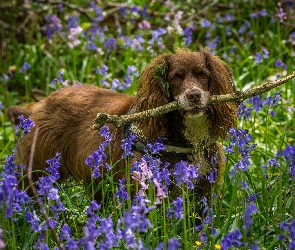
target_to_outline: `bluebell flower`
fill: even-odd
[[[226,250],[231,248],[236,247],[238,248],[242,246],[244,244],[240,241],[243,237],[239,229],[238,228],[233,231],[228,233],[228,234],[223,237],[220,244],[222,248],[222,250]]]
[[[244,221],[244,225],[243,228],[247,230],[247,233],[249,233],[251,226],[253,223],[252,216],[253,214],[258,212],[258,210],[255,204],[251,202],[246,208],[244,213],[242,217],[243,221]]]
[[[205,19],[203,19],[201,23],[201,27],[205,28],[209,28],[211,24],[211,22],[209,20]]]
[[[147,217],[146,217],[149,212],[155,208],[154,206],[148,207],[146,205],[149,201],[141,199],[140,204],[136,205],[132,205],[130,211],[125,211],[123,217],[118,220],[117,235],[118,239],[125,240],[125,248],[129,249],[133,248],[138,249],[143,246],[142,240],[136,236],[137,232],[146,232],[148,227],[151,229],[152,225]]]
[[[69,31],[73,28],[75,28],[79,26],[79,17],[72,15],[70,15],[67,19],[66,21],[67,25],[67,30]]]
[[[129,196],[127,192],[124,184],[125,180],[125,178],[121,179],[119,181],[119,188],[117,192],[115,193],[115,197],[119,197],[119,202],[122,203],[124,199],[125,200],[128,200],[129,198]]]
[[[0,102],[0,111],[2,111],[5,107],[2,102],[1,100]]]
[[[0,227],[0,249],[5,249],[6,245],[3,240],[3,231]]]
[[[13,175],[6,175],[0,181],[0,207],[1,209],[5,209],[5,215],[7,219],[8,219],[12,218],[15,214],[17,212],[21,212],[22,210],[22,205],[23,205],[29,202],[29,198],[27,194],[25,192],[21,191],[18,190],[16,177]]]
[[[146,154],[155,155],[159,154],[160,152],[165,150],[165,145],[163,144],[163,140],[161,138],[157,138],[153,143],[151,142],[149,142],[147,143],[145,148],[144,151]]]
[[[27,62],[26,61],[19,71],[20,73],[24,73],[26,70],[31,68],[31,65]]]
[[[263,105],[262,96],[254,96],[250,98],[245,102],[252,104],[256,113],[258,113],[263,107]]]
[[[124,17],[126,16],[126,8],[124,6],[120,6],[119,9],[121,16]]]
[[[168,240],[168,243],[167,250],[176,250],[181,249],[181,245],[177,238],[175,237],[171,238]]]
[[[216,50],[218,42],[219,42],[220,38],[220,36],[216,36],[211,42],[212,43],[207,43],[208,46],[214,50]]]
[[[124,79],[125,81],[123,85],[120,84],[118,87],[119,92],[120,91],[123,91],[127,89],[131,86],[131,84],[133,81],[134,77],[137,77],[138,75],[138,74],[137,70],[135,66],[128,66],[127,68],[127,72]]]
[[[262,48],[263,56],[264,58],[268,58],[269,52],[268,50],[264,48],[263,50]]]
[[[104,46],[107,50],[109,53],[111,50],[115,50],[117,47],[117,40],[114,38],[110,38],[106,40],[104,44]]]
[[[45,16],[46,23],[45,25],[44,32],[46,35],[48,40],[50,40],[55,32],[58,32],[62,30],[62,26],[61,21],[56,14],[52,14]]]
[[[13,175],[17,174],[15,172],[18,168],[19,170],[19,166],[18,166],[14,163],[16,155],[14,153],[11,155],[6,156],[5,164],[4,165],[4,169],[0,174],[1,177],[4,177],[9,175]]]
[[[107,65],[103,64],[101,68],[97,67],[96,69],[96,73],[99,74],[103,75],[101,76],[106,76],[107,74],[108,69],[109,69]]]
[[[172,200],[172,206],[167,208],[166,211],[167,212],[166,216],[169,218],[183,219],[184,214],[183,213],[183,201],[182,196],[178,196],[173,202]]]
[[[258,199],[261,198],[259,191],[258,193],[253,193],[249,195],[249,196],[245,198],[245,202],[254,202]]]
[[[96,15],[95,19],[93,20],[96,22],[102,21],[104,19],[103,17],[101,8],[98,7],[95,1],[92,1],[90,4],[90,8],[91,8],[95,11]]]
[[[281,59],[277,59],[275,63],[275,67],[282,67],[284,69],[288,68],[287,67],[282,61]]]
[[[130,133],[128,137],[122,140],[122,142],[121,146],[124,151],[123,156],[122,154],[122,158],[128,157],[128,156],[132,157],[135,155],[132,152],[132,148],[133,146],[136,142],[136,136],[132,133]]]
[[[162,36],[168,32],[163,28],[159,28],[155,30],[154,30],[152,34],[153,35],[153,39],[156,41],[157,40]]]
[[[231,36],[232,34],[231,28],[228,26],[227,27],[226,25],[225,30],[227,36]]]
[[[112,82],[112,90],[116,90],[117,89],[121,86],[121,83],[119,79],[115,78]]]
[[[288,163],[289,170],[289,174],[293,180],[295,177],[295,146],[293,146],[287,145],[285,149],[282,151],[278,151],[277,155],[280,156],[284,156],[284,157]]]
[[[250,16],[250,18],[255,19],[259,18],[258,17],[258,13],[251,13]]]
[[[251,107],[246,107],[246,106],[243,101],[239,106],[237,113],[238,117],[242,118],[245,121],[252,117],[251,113],[251,109],[252,110],[254,109]]]
[[[256,64],[260,64],[263,60],[263,59],[260,53],[256,53],[254,63]]]
[[[267,14],[267,13],[266,9],[262,9],[260,12],[261,17],[262,16],[266,16]]]
[[[183,161],[180,161],[174,165],[174,170],[173,174],[176,179],[177,186],[178,184],[180,187],[182,183],[186,185],[188,189],[193,189],[194,187],[192,180],[194,180],[194,181],[201,177],[200,175],[193,165],[188,165],[187,162]]]
[[[112,140],[112,135],[110,132],[108,127],[107,126],[103,126],[100,131],[100,135],[104,137],[106,139],[100,143],[98,150],[94,151],[91,155],[86,158],[85,163],[88,166],[93,168],[92,178],[96,178],[101,176],[99,168],[102,166],[106,166],[106,168],[110,170],[110,166],[107,166],[105,165],[104,160],[106,160],[107,159],[106,150]]]
[[[92,201],[88,207],[86,209],[86,213],[88,216],[92,216],[96,211],[100,209],[101,206],[94,200],[95,201]]]
[[[21,121],[20,122],[18,125],[14,126],[15,131],[15,135],[18,136],[20,136],[20,131],[23,130],[25,135],[26,134],[29,133],[31,128],[35,126],[34,122],[29,118],[27,118],[25,119],[23,115],[22,115],[17,118]]]
[[[97,249],[111,249],[115,247],[118,247],[118,241],[117,236],[114,232],[114,226],[111,218],[110,217],[108,218],[101,218],[100,221],[100,225],[97,230],[98,232],[98,236],[101,237],[102,235],[102,238],[98,243],[96,246]]]
[[[214,175],[212,171],[210,171],[208,178],[209,183],[212,183],[210,184],[215,183],[215,179]]]
[[[28,211],[25,213],[25,217],[26,219],[29,223],[31,227],[31,229],[35,232],[39,232],[41,231],[41,227],[40,225],[41,221],[39,217],[37,215],[35,210],[34,209],[32,213]]]
[[[244,22],[244,23],[240,28],[238,31],[239,35],[243,34],[246,30],[247,28],[251,26],[250,22],[248,21]]]
[[[186,39],[185,41],[185,45],[187,46],[192,43],[192,34],[194,30],[194,27],[192,23],[190,23],[189,26],[188,26],[184,29],[183,33]]]

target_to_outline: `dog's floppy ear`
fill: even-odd
[[[208,49],[204,49],[203,53],[205,57],[207,66],[210,72],[209,89],[210,95],[217,95],[232,94],[236,92],[234,80],[231,68],[217,56],[211,54]],[[216,134],[222,138],[224,138],[229,129],[236,126],[237,120],[237,105],[232,102],[225,102],[227,103],[214,104],[210,105],[209,108],[211,118],[213,118],[214,122],[212,129]]]
[[[29,117],[32,113],[31,107],[29,106],[13,106],[9,108],[6,113],[10,120],[13,125],[15,125],[19,124],[20,121],[19,118],[22,114],[23,115],[25,119]]]
[[[141,76],[139,81],[138,92],[136,96],[136,111],[139,112],[150,109],[158,107],[168,103],[170,98],[169,85],[167,80],[167,76],[169,67],[168,62],[169,54],[164,54],[160,56],[152,60],[152,61],[143,72]]]
[[[166,53],[153,59],[151,62],[143,72],[140,78],[139,83],[138,89],[133,106],[136,110],[136,112],[140,112],[158,107],[163,105],[169,103],[170,97],[169,85],[167,80],[167,76],[169,68],[169,58],[170,54]],[[141,121],[136,123],[138,127],[140,127],[146,137],[146,139],[150,140],[162,136],[166,133],[167,126],[165,117],[161,115],[154,118],[149,119]]]

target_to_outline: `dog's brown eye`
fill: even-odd
[[[198,75],[198,79],[199,78],[203,80],[207,80],[208,79],[208,75],[207,75],[203,73],[199,73]]]

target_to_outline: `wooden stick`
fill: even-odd
[[[159,107],[154,109],[148,110],[138,113],[126,115],[119,116],[115,115],[111,115],[103,113],[98,113],[97,118],[94,124],[90,128],[93,130],[99,130],[104,124],[109,123],[113,123],[117,127],[119,127],[126,123],[147,119],[161,115],[181,108],[177,100],[170,103]],[[287,82],[295,77],[295,71],[290,75],[289,75],[284,78],[276,80],[272,82],[267,82],[261,85],[252,88],[242,92],[238,91],[234,94],[218,95],[214,95],[210,97],[208,104],[214,104],[228,102],[232,102],[241,103],[242,101],[251,97],[259,95],[266,92]]]

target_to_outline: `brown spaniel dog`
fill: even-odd
[[[219,174],[224,163],[223,149],[216,139],[224,138],[229,128],[236,126],[236,103],[207,104],[211,95],[218,95],[236,93],[231,69],[221,60],[206,49],[200,52],[193,52],[179,48],[175,54],[167,53],[155,58],[148,66],[141,75],[136,96],[132,97],[109,90],[103,89],[93,86],[67,87],[57,91],[41,101],[24,107],[15,106],[8,109],[8,115],[11,121],[16,123],[20,115],[31,118],[39,129],[33,161],[33,170],[43,170],[47,167],[46,160],[54,157],[57,152],[61,152],[61,166],[60,170],[61,182],[72,175],[76,180],[83,181],[87,187],[91,181],[91,168],[85,165],[85,160],[93,151],[97,150],[99,143],[103,138],[95,131],[88,129],[93,124],[97,114],[102,112],[110,114],[121,115],[152,109],[176,100],[180,103],[182,109],[149,119],[137,122],[132,125],[138,128],[144,136],[144,141],[151,141],[159,137],[163,137],[166,148],[162,154],[161,161],[173,164],[182,160],[195,165],[201,164],[200,172],[203,176],[202,180],[197,183],[197,192],[203,195],[209,190],[210,184],[207,177],[209,172],[215,168]],[[121,158],[122,150],[120,145],[122,140],[128,133],[131,124],[117,130],[113,125],[109,125],[114,136],[112,146],[114,162]],[[18,159],[28,167],[34,132],[34,128],[32,131],[24,136],[18,148]],[[116,171],[126,167],[121,164],[116,164]],[[38,171],[32,175],[35,182],[38,178]],[[136,155],[140,155],[140,148],[134,148]]]

